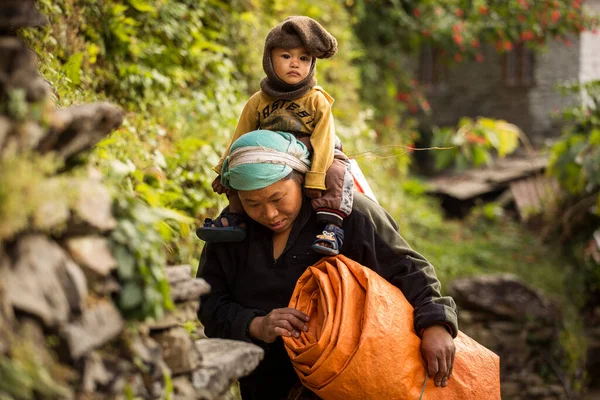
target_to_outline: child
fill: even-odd
[[[263,57],[263,66],[266,76],[261,82],[261,90],[253,95],[244,107],[232,140],[220,161],[214,169],[219,175],[213,183],[213,190],[219,194],[227,193],[230,201],[229,211],[225,211],[215,220],[206,219],[203,227],[197,230],[198,237],[206,241],[242,241],[245,237],[243,209],[237,195],[224,187],[221,182],[221,167],[233,142],[244,134],[258,129],[289,132],[306,145],[312,155],[311,170],[306,173],[304,185],[306,195],[312,199],[312,206],[324,228],[322,234],[317,235],[312,248],[317,252],[328,255],[338,254],[343,242],[342,221],[351,213],[353,198],[353,185],[348,158],[341,152],[341,144],[336,136],[331,108],[334,99],[315,83],[316,58],[331,58],[337,51],[337,40],[315,20],[304,16],[293,16],[287,18],[271,30],[266,38]]]

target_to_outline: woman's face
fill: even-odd
[[[294,179],[283,179],[264,188],[250,191],[239,191],[238,194],[244,209],[249,217],[277,233],[283,233],[290,229],[299,213],[302,205],[302,192],[301,185]]]

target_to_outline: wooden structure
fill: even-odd
[[[507,158],[496,161],[492,166],[472,169],[461,172],[435,177],[428,182],[431,187],[428,192],[441,198],[443,207],[449,215],[461,217],[465,215],[471,207],[479,202],[500,201],[503,206],[513,202],[522,220],[527,220],[530,216],[538,214],[544,209],[557,201],[560,196],[560,189],[557,182],[544,174],[549,158],[545,155],[541,154]]]

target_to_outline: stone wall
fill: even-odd
[[[263,357],[263,350],[254,344],[203,338],[202,332],[189,332],[183,327],[186,321],[195,320],[200,295],[211,289],[205,281],[192,277],[190,266],[164,266],[175,308],[159,320],[141,322],[125,321],[114,301],[120,290],[116,261],[112,256],[107,238],[116,225],[112,210],[112,198],[99,173],[90,167],[89,173],[65,177],[60,170],[30,185],[38,185],[36,206],[18,227],[0,229],[0,399],[79,399],[164,398],[169,394],[176,399],[228,399],[230,386],[234,380],[252,371]],[[48,83],[37,74],[35,56],[14,33],[19,27],[40,25],[45,19],[35,11],[33,0],[6,0],[0,4],[0,163],[34,154],[53,154],[66,161],[89,149],[121,124],[125,114],[121,109],[108,103],[89,104],[60,110],[55,109],[50,99]],[[62,195],[67,188],[70,195]]]
[[[587,352],[585,348],[573,348],[573,341],[566,347],[563,337],[566,329],[563,316],[564,311],[559,305],[530,287],[513,275],[496,275],[471,278],[457,279],[450,284],[449,293],[456,300],[459,310],[459,326],[462,331],[500,356],[502,400],[528,400],[532,399],[555,400],[578,399],[588,390],[586,386],[595,384],[598,365],[596,361],[600,340],[600,332],[595,325],[600,318],[600,312],[586,318],[584,332],[573,333],[587,336],[587,349],[589,360],[586,368],[586,356],[579,357],[577,351]]]

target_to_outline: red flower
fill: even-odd
[[[462,18],[464,15],[464,11],[461,9],[456,9],[455,11],[455,15],[460,18]]]
[[[520,5],[523,9],[529,9],[529,5],[527,1],[525,0],[518,0],[518,1]]]
[[[428,30],[424,30],[422,33],[424,37],[431,37],[431,32]]]
[[[418,108],[415,104],[411,103],[407,105],[408,111],[413,114],[418,112]]]
[[[488,9],[485,5],[481,5],[483,6],[480,6],[479,11],[481,15],[487,15],[489,10]]]
[[[517,17],[518,21],[522,23],[526,21],[526,19],[527,19],[525,15],[521,14],[517,15]]]
[[[419,18],[421,14],[420,10],[416,8],[413,11],[413,15],[417,18]]]
[[[471,44],[474,48],[478,48],[480,47],[480,43],[479,40],[475,39],[473,39],[471,43]]]
[[[398,92],[396,95],[396,100],[404,102],[408,100],[410,97],[410,95],[408,93],[404,92]]]
[[[461,45],[463,43],[463,39],[461,35],[457,33],[454,33],[453,35],[453,39],[456,44]]]
[[[459,63],[462,62],[463,58],[463,56],[461,54],[457,53],[455,53],[454,58],[455,61]]]
[[[505,41],[503,45],[504,49],[504,50],[509,51],[511,51],[513,48],[513,44],[509,41]]]
[[[570,47],[572,44],[572,43],[569,39],[565,39],[564,42],[566,45]]]
[[[532,40],[535,36],[533,32],[528,30],[521,33],[521,39],[524,41]]]
[[[475,56],[476,62],[481,63],[484,61],[484,57],[481,53],[477,53]]]
[[[554,23],[556,23],[560,17],[561,14],[560,13],[558,10],[554,10],[551,15],[551,18]]]

